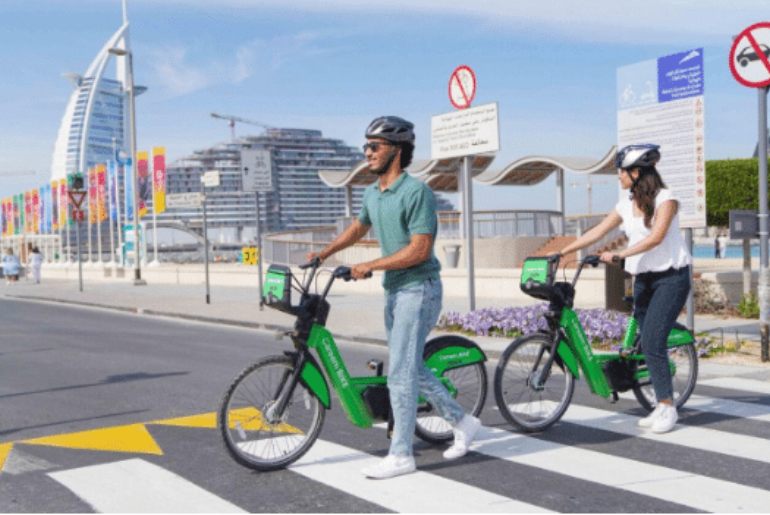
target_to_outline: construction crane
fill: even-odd
[[[231,133],[232,141],[235,142],[235,122],[244,123],[255,125],[263,127],[267,129],[274,128],[271,126],[263,123],[234,116],[218,114],[213,112],[209,114],[214,118],[228,120],[231,129]]]

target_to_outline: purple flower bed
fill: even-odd
[[[437,325],[438,329],[464,333],[469,335],[498,337],[512,339],[548,328],[544,317],[548,304],[540,303],[531,306],[502,308],[487,308],[474,311],[463,315],[456,312],[448,312],[442,316]],[[575,309],[578,317],[592,346],[604,349],[618,350],[627,326],[629,317],[618,312],[599,309]],[[696,337],[696,348],[699,356],[708,357],[717,351],[718,344],[709,337]]]

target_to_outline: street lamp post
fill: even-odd
[[[129,106],[130,116],[131,148],[130,150],[131,154],[133,190],[133,213],[134,247],[135,254],[134,265],[134,285],[143,285],[147,283],[141,277],[140,251],[139,246],[140,242],[139,238],[138,219],[138,171],[136,167],[137,160],[136,143],[135,99],[132,52],[124,49],[116,48],[111,48],[107,51],[112,55],[128,57],[128,82],[130,85],[130,102]]]

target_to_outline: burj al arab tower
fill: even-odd
[[[68,73],[63,76],[73,83],[74,89],[67,105],[58,134],[53,155],[51,180],[58,180],[76,172],[86,173],[90,168],[114,158],[115,149],[129,149],[131,133],[129,129],[128,96],[131,85],[127,83],[129,75],[127,56],[115,56],[108,52],[111,47],[130,51],[129,26],[126,4],[123,0],[123,24],[102,47],[84,74]],[[108,66],[112,63],[116,66],[114,78],[107,78]],[[147,88],[135,87],[135,96]]]

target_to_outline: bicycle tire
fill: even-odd
[[[228,386],[221,400],[218,412],[218,425],[225,448],[234,460],[245,467],[260,471],[268,471],[284,468],[298,459],[308,451],[318,437],[325,418],[325,407],[302,383],[298,383],[280,420],[268,421],[265,415],[280,394],[281,384],[294,370],[294,362],[289,356],[271,356],[262,359],[245,368]]]
[[[467,414],[478,417],[483,409],[487,394],[488,384],[488,378],[486,368],[483,362],[479,362],[462,367],[449,369],[444,372],[443,376],[449,378],[457,392],[455,399],[463,408]],[[418,406],[418,410],[415,431],[416,437],[433,444],[442,444],[454,439],[453,427],[427,402]],[[428,348],[425,357],[425,361],[432,355],[431,348],[439,349],[443,344],[475,345],[470,339],[452,335],[438,337],[428,342]]]
[[[682,407],[687,401],[694,390],[696,385],[698,372],[698,364],[697,351],[692,343],[675,347],[670,349],[669,357],[674,356],[681,357],[681,359],[674,359],[675,365],[675,372],[672,377],[674,401],[677,408]],[[656,397],[651,382],[648,380],[641,384],[637,383],[633,388],[634,395],[642,407],[648,411],[652,411],[657,403]]]
[[[546,361],[550,351],[552,336],[548,334],[538,333],[522,337],[512,342],[503,353],[495,370],[494,385],[495,398],[499,409],[504,418],[513,425],[528,433],[542,431],[559,421],[566,411],[571,401],[575,386],[575,378],[558,357],[554,361],[543,390],[533,388],[531,380]],[[535,371],[533,366],[542,347],[545,351]]]

